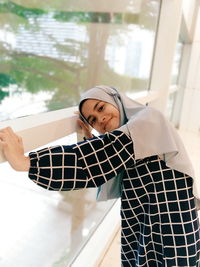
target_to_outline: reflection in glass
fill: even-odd
[[[172,85],[176,85],[178,82],[179,73],[181,62],[183,50],[183,43],[180,41],[178,42],[177,43],[174,57],[172,69],[172,74],[171,83]]]
[[[32,266],[36,266],[67,267],[74,258],[97,227],[99,223],[112,206],[114,202],[113,200],[106,202],[96,202],[96,189],[87,189],[70,192],[54,192],[45,190],[37,186],[27,178],[27,173],[16,172],[10,168],[7,162],[0,165],[1,178],[0,181],[0,211],[1,209],[0,246],[1,255],[0,262],[0,266],[6,267],[17,266],[23,267]],[[74,134],[47,145],[52,146],[65,143],[65,144],[76,143],[76,135]]]
[[[166,115],[169,120],[171,121],[172,119],[174,108],[176,100],[177,94],[177,92],[174,92],[170,94],[168,98],[167,105]]]
[[[176,45],[175,55],[174,56],[172,68],[171,85],[176,86],[177,86],[177,90],[180,90],[179,89],[179,85],[178,83],[179,75],[181,64],[183,49],[183,43],[179,40]],[[167,114],[166,114],[169,120],[172,120],[173,115],[176,101],[177,97],[178,91],[176,91],[169,95],[167,103]]]
[[[155,34],[159,10],[160,0],[116,1],[114,6],[112,1],[101,1],[101,5],[98,0],[76,1],[53,1],[49,0],[44,2],[29,0],[18,0],[13,1],[0,1],[0,50],[1,54],[0,73],[0,120],[5,120],[32,114],[69,107],[77,104],[80,96],[81,92],[97,84],[108,84],[126,91],[136,91],[147,90],[153,53]],[[14,104],[19,102],[21,105]]]

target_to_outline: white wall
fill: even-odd
[[[163,0],[161,6],[160,18],[158,28],[155,48],[154,59],[152,66],[151,79],[150,84],[150,88],[151,92],[155,92],[158,96],[156,100],[149,104],[154,107],[160,110],[161,112],[166,113],[167,105],[167,100],[169,96],[170,91],[171,77],[173,62],[176,46],[178,39],[181,25],[182,13],[182,0]]]
[[[200,9],[199,7],[195,29],[194,36],[192,44],[188,45],[191,49],[191,54],[190,59],[188,63],[188,69],[185,87],[185,92],[184,94],[182,110],[180,124],[180,128],[186,130],[192,131],[196,133],[200,132]]]
[[[196,4],[196,0],[183,0],[182,8],[183,12],[187,25],[187,26],[190,30],[192,27],[193,19],[193,15]]]

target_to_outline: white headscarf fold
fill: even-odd
[[[99,85],[85,92],[81,98],[80,103],[80,107],[84,100],[89,99],[97,99],[112,104],[120,110],[120,114],[124,113],[123,116],[125,124],[121,121],[121,126],[118,130],[125,132],[132,138],[134,146],[135,159],[143,159],[155,155],[160,156],[165,162],[168,167],[188,175],[194,179],[193,188],[193,193],[196,198],[200,200],[200,181],[195,178],[194,170],[190,160],[182,142],[176,130],[170,122],[164,117],[162,113],[155,109],[140,104],[121,93],[119,93],[116,89],[103,85]]]

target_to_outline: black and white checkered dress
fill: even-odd
[[[121,237],[121,258],[122,266],[126,267],[141,266],[155,267],[164,266],[168,267],[193,266],[200,266],[200,232],[198,216],[195,206],[194,199],[192,192],[192,178],[182,173],[171,169],[166,166],[164,161],[160,160],[158,156],[154,156],[139,160],[134,160],[133,142],[131,138],[123,132],[117,130],[110,133],[97,137],[69,146],[57,146],[30,153],[31,165],[29,172],[29,177],[38,185],[50,190],[69,190],[93,187],[98,187],[124,170],[124,175],[122,185],[121,208],[121,224],[122,228]]]

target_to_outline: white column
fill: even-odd
[[[151,105],[157,108],[163,112],[165,112],[171,79],[172,66],[176,45],[178,39],[180,28],[181,23],[182,7],[182,0],[163,0],[161,6],[160,21],[158,27],[157,40],[155,50],[155,56],[152,69],[152,76],[150,84],[150,90],[159,93],[159,96],[157,100],[151,103]]]
[[[185,92],[183,102],[182,115],[181,117],[180,128],[183,129],[192,131],[196,133],[200,132],[200,10],[199,8],[196,24],[193,42],[191,45],[191,55],[188,67],[187,80],[186,78]]]
[[[179,71],[178,85],[178,89],[176,93],[175,103],[173,109],[171,120],[173,123],[175,127],[180,128],[180,119],[182,115],[183,101],[185,92],[185,88],[187,79],[187,75],[189,68],[188,63],[190,59],[191,51],[191,44],[184,44],[182,53],[181,64]]]

